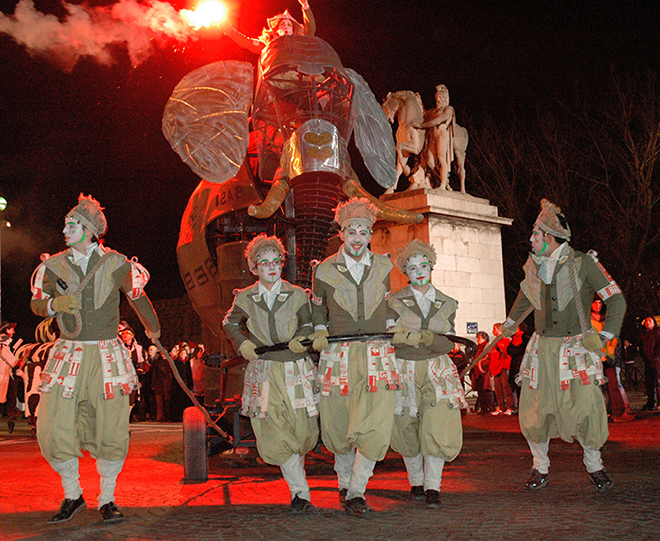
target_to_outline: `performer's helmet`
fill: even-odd
[[[437,254],[433,246],[423,242],[418,239],[414,239],[398,252],[395,262],[400,271],[407,276],[406,265],[409,258],[415,255],[421,255],[427,258],[432,268],[434,268],[437,260]]]
[[[91,196],[85,196],[81,193],[78,199],[78,204],[69,211],[67,217],[71,216],[77,220],[91,232],[95,237],[100,238],[107,230],[107,221],[102,208],[98,201]]]
[[[565,217],[561,212],[561,208],[555,205],[546,199],[541,200],[542,209],[536,220],[535,225],[541,230],[558,238],[570,241],[571,235],[571,231]]]
[[[287,19],[291,21],[294,30],[294,34],[303,34],[304,30],[303,26],[292,17],[287,8],[284,13],[281,13],[267,19],[267,24],[270,29],[274,31],[277,30],[281,21]]]
[[[244,253],[250,270],[253,274],[257,274],[256,265],[259,253],[267,249],[273,250],[279,253],[281,259],[284,260],[287,254],[287,252],[279,238],[275,236],[268,236],[264,232],[251,240]]]
[[[371,228],[377,219],[378,215],[378,208],[366,198],[352,198],[347,201],[339,204],[335,210],[335,220],[339,225],[342,230],[351,223],[357,223],[366,227]]]

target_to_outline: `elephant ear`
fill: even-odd
[[[246,157],[249,139],[249,112],[253,99],[253,67],[249,63],[237,61],[218,61],[190,72],[177,84],[165,107],[162,122],[163,134],[173,149],[192,170],[203,179],[215,183],[222,183],[235,177]]]
[[[354,86],[353,109],[355,124],[355,143],[363,158],[366,166],[373,177],[382,187],[387,188],[394,186],[396,182],[396,153],[392,129],[386,115],[366,82],[358,73],[351,69],[345,68],[346,73]]]

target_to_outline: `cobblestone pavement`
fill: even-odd
[[[89,508],[67,523],[49,526],[44,523],[58,509],[62,496],[58,478],[44,461],[25,421],[19,423],[14,434],[8,435],[3,421],[0,432],[0,540],[179,540],[186,541],[262,539],[275,540],[516,540],[660,540],[660,414],[636,412],[634,422],[610,424],[610,438],[603,450],[604,461],[616,486],[610,492],[598,493],[590,483],[582,465],[580,445],[552,440],[550,454],[552,462],[549,487],[534,493],[523,488],[532,461],[515,417],[464,415],[464,447],[458,458],[444,469],[441,509],[427,510],[422,502],[408,500],[409,487],[401,458],[392,452],[377,467],[365,497],[377,512],[371,520],[349,518],[339,507],[331,456],[324,448],[308,456],[307,466],[315,513],[299,517],[288,514],[288,491],[278,469],[258,463],[254,456],[218,455],[210,460],[210,481],[198,484],[183,484],[181,424],[140,423],[132,425],[131,449],[115,495],[128,520],[116,525],[103,525],[95,506],[99,483],[94,463],[87,455],[81,461],[81,479]]]

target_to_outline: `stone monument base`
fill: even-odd
[[[381,199],[396,207],[422,213],[425,219],[419,224],[398,224],[379,222],[375,224],[370,248],[375,252],[383,254],[388,253],[394,258],[399,250],[414,238],[432,244],[439,256],[431,278],[434,286],[459,302],[455,325],[455,334],[473,339],[477,331],[485,331],[492,337],[493,323],[505,321],[506,313],[501,236],[501,228],[512,223],[511,219],[498,216],[498,209],[487,200],[456,192],[426,188],[381,196]],[[392,292],[397,291],[408,284],[408,279],[396,269],[391,274]]]

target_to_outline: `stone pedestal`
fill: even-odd
[[[388,253],[393,257],[412,239],[417,238],[434,246],[438,255],[432,278],[433,285],[459,302],[455,325],[456,334],[474,339],[477,331],[485,330],[492,338],[492,327],[494,323],[503,321],[506,317],[501,236],[501,227],[510,225],[513,220],[498,216],[498,209],[487,200],[456,192],[430,189],[420,189],[382,196],[381,199],[397,207],[422,213],[425,219],[419,224],[393,224],[389,222],[379,222],[375,224],[371,245],[372,251],[383,254]],[[396,291],[407,285],[408,280],[395,268],[391,276],[392,292]]]

